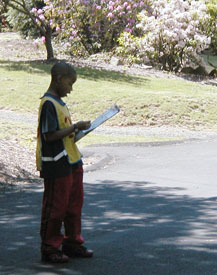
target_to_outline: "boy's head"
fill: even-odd
[[[72,91],[72,85],[76,82],[77,78],[77,74],[75,70],[71,64],[63,62],[58,62],[52,67],[51,71],[52,85],[55,86],[56,91],[59,97],[63,97],[65,96]]]

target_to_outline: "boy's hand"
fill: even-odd
[[[76,123],[77,128],[80,130],[85,130],[89,128],[91,124],[91,121],[80,121]]]

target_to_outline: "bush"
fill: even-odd
[[[92,54],[104,51],[109,51],[117,45],[117,39],[123,31],[130,33],[136,34],[137,30],[134,30],[134,25],[138,23],[137,14],[144,9],[148,9],[148,1],[138,0],[75,0],[63,1],[65,2],[54,0],[55,1],[46,0],[47,8],[47,16],[49,15],[52,22],[57,31],[59,40],[66,49],[71,52],[72,55],[79,55]]]
[[[8,6],[8,10],[6,14],[7,19],[8,23],[12,26],[15,31],[19,31],[21,35],[25,38],[29,37],[32,38],[36,38],[40,36],[40,32],[38,28],[33,23],[29,16],[29,15],[23,13],[13,8],[9,7]],[[33,0],[29,0],[24,2],[26,3],[26,4],[30,11],[33,7],[35,7],[39,9],[45,6],[44,1],[38,0],[37,1]]]
[[[208,47],[210,43],[210,39],[206,34],[204,28],[210,19],[210,17],[207,12],[207,8],[203,1],[196,1],[168,0],[159,0],[155,1],[152,1],[149,13],[147,11],[143,11],[139,14],[138,18],[140,22],[136,27],[144,34],[140,37],[137,37],[124,33],[120,36],[119,41],[120,46],[117,50],[118,54],[123,54],[132,60],[132,55],[137,60],[143,61],[148,59],[153,65],[158,65],[165,70],[174,71],[178,71],[185,66],[195,66],[195,64],[201,64],[202,60],[199,55],[202,51]]]
[[[207,3],[208,13],[210,16],[206,29],[207,30],[207,34],[211,37],[211,49],[213,50],[214,54],[217,54],[217,1],[215,0],[208,0]]]

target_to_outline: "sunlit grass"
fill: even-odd
[[[12,122],[9,120],[4,120],[0,121],[0,139],[10,140],[14,140],[22,146],[24,146],[34,150],[36,146],[36,130],[34,126],[34,125],[27,124],[23,122]]]
[[[86,68],[76,68],[78,75],[78,81],[74,84],[73,91],[65,100],[70,110],[73,121],[90,119],[92,120],[112,105],[117,104],[121,109],[120,113],[108,122],[107,125],[118,125],[122,126],[131,125],[160,126],[164,125],[175,126],[183,126],[189,128],[216,128],[217,120],[217,87],[178,79],[168,79],[153,77],[132,76],[116,72],[111,72]],[[50,72],[51,64],[36,62],[18,62],[0,61],[0,79],[1,83],[0,92],[0,108],[5,108],[21,112],[37,115],[40,98],[46,90],[50,81]]]
[[[12,122],[9,120],[2,120],[0,123],[0,139],[14,140],[22,146],[27,147],[32,150],[35,150],[36,146],[36,126],[32,125],[22,122]],[[153,136],[155,137],[147,137],[131,135],[129,136],[110,135],[98,134],[90,133],[83,138],[77,142],[78,148],[83,148],[89,145],[99,144],[118,143],[124,143],[147,142],[155,142],[153,141],[159,142],[171,140],[183,139],[182,137],[176,138],[172,137],[168,137],[164,138],[159,136],[159,137]]]
[[[134,143],[139,142],[143,143],[152,142],[159,142],[168,141],[181,140],[185,138],[180,137],[176,138],[178,137],[160,137],[155,136],[151,137],[135,136],[134,135],[130,136],[113,136],[108,135],[96,134],[91,133],[89,134],[77,142],[78,146],[81,148],[82,148],[89,145],[100,144],[119,143]]]

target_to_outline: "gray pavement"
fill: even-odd
[[[217,201],[217,139],[212,139],[172,143],[127,145],[98,146],[85,148],[84,154],[97,154],[101,161],[86,171],[84,179],[85,184],[85,202],[83,214],[83,235],[87,241],[86,245],[94,250],[96,255],[91,259],[72,259],[69,264],[59,265],[45,265],[40,262],[39,243],[40,245],[39,233],[42,190],[41,181],[21,189],[13,189],[0,194],[0,233],[1,239],[0,248],[0,274],[71,274],[104,275],[183,274],[217,274]]]

